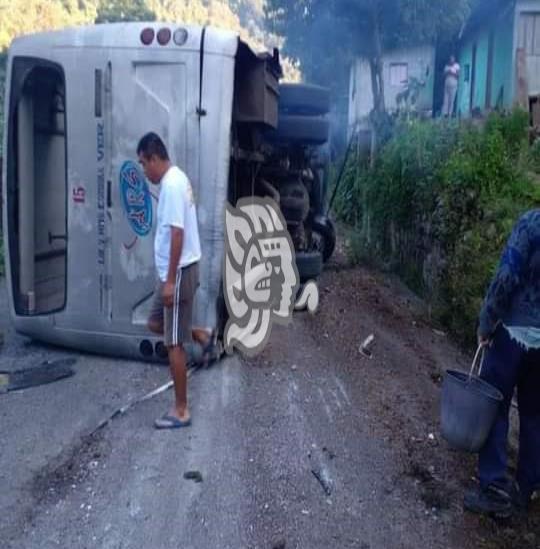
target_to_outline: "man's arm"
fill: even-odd
[[[491,283],[480,313],[478,335],[482,341],[486,341],[493,333],[498,323],[507,311],[514,293],[519,286],[524,283],[527,268],[530,245],[530,236],[529,232],[531,223],[531,214],[525,214],[516,225],[513,230],[501,259],[499,267],[495,276]]]
[[[169,263],[167,278],[163,288],[163,302],[166,307],[173,307],[173,302],[177,272],[182,251],[184,230],[178,227],[172,226],[170,227],[171,235]]]

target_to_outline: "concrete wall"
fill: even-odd
[[[527,76],[527,91],[529,96],[536,96],[540,95],[540,0],[522,0],[517,2],[516,7],[515,30],[515,47],[524,49],[526,54]]]
[[[348,124],[350,128],[354,127],[359,121],[363,121],[369,114],[373,108],[373,98],[370,67],[367,59],[359,58],[353,62],[350,73],[349,106]]]
[[[393,71],[393,65],[400,64],[407,64],[408,77],[414,77],[426,83],[418,99],[417,106],[418,110],[430,111],[433,107],[434,70],[435,62],[435,49],[431,46],[424,46],[413,48],[396,50],[383,54],[383,74],[385,93],[386,107],[389,112],[394,112],[397,108],[396,96],[406,88],[404,83],[392,82],[391,75]],[[356,122],[365,120],[373,108],[373,99],[370,67],[367,59],[359,58],[352,65],[350,75],[349,100],[349,127],[354,126]]]

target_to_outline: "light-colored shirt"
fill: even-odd
[[[523,327],[509,326],[503,325],[508,332],[511,338],[527,350],[532,349],[540,349],[540,329],[533,327]]]
[[[183,243],[179,266],[184,267],[201,260],[201,250],[196,210],[192,187],[185,173],[176,166],[171,166],[162,178],[159,199],[157,209],[157,225],[154,243],[155,265],[160,279],[166,282],[169,266],[171,239],[171,227],[183,229]]]
[[[457,83],[459,76],[460,66],[457,62],[453,64],[447,64],[444,71],[445,73],[445,83]]]

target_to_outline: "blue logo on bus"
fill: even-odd
[[[150,231],[152,227],[152,218],[153,214],[151,197],[145,177],[138,165],[132,161],[127,161],[123,163],[120,172],[120,191],[122,199],[122,203],[131,227],[138,236],[146,236]]]

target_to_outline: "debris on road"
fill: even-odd
[[[372,343],[373,343],[375,338],[373,334],[370,334],[363,342],[361,345],[359,350],[361,354],[362,354],[368,358],[372,358],[372,352],[369,348]]]
[[[122,407],[115,410],[110,416],[99,423],[97,427],[93,430],[91,434],[95,433],[106,426],[114,419],[124,414],[132,407],[137,404],[150,399],[164,392],[173,386],[173,382],[170,381],[165,384],[146,394],[139,398],[133,400],[127,404]],[[187,374],[189,379],[191,373],[190,369]]]
[[[320,484],[322,487],[324,491],[327,496],[331,495],[332,491],[330,484],[323,473],[317,470],[313,469],[311,469],[311,471],[314,476]]]
[[[200,471],[194,470],[190,471],[188,471],[184,473],[183,478],[187,480],[192,480],[196,483],[200,483],[203,482],[203,477]]]
[[[327,455],[330,460],[333,460],[336,456],[334,452],[326,447],[327,446],[323,446],[322,451],[323,453]]]
[[[148,400],[164,392],[173,387],[173,382],[170,381],[148,393],[130,402],[122,407],[117,409],[108,417],[99,423],[97,427],[90,433],[93,434],[106,426],[114,419],[124,414],[135,405]],[[188,369],[187,376],[189,379],[198,368]],[[0,393],[1,391],[1,384],[0,386]]]
[[[432,446],[436,446],[438,443],[438,442],[434,434],[433,433],[429,433],[428,436],[428,441]]]
[[[75,373],[71,367],[78,361],[74,358],[68,358],[51,361],[46,361],[37,366],[27,368],[11,372],[5,371],[0,372],[0,394],[12,391],[24,389],[54,382],[71,376]]]

